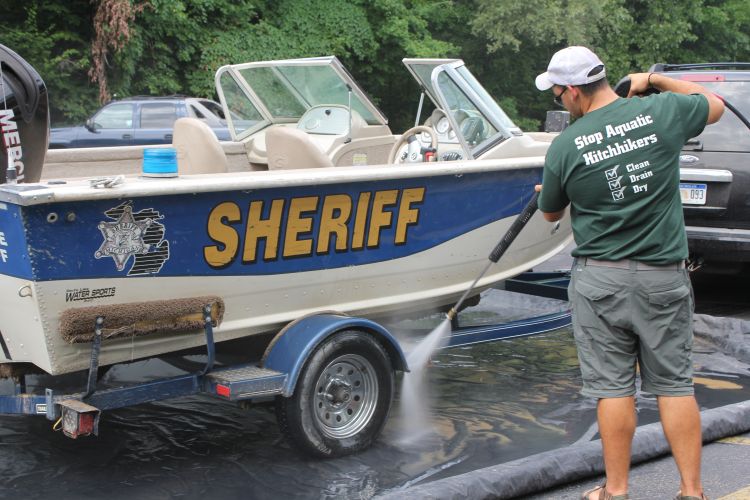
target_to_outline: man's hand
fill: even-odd
[[[629,92],[627,97],[631,97],[645,93],[652,86],[649,82],[649,77],[652,73],[634,73],[628,75],[631,82]]]

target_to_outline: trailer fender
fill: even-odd
[[[290,397],[293,393],[299,376],[308,358],[318,345],[330,336],[340,331],[349,330],[356,330],[366,332],[374,336],[383,346],[391,359],[393,367],[397,370],[409,371],[404,353],[399,343],[387,329],[375,322],[362,318],[348,316],[341,313],[325,312],[302,317],[289,324],[276,335],[269,345],[265,352],[261,363],[262,367],[288,374],[281,394],[285,397]]]

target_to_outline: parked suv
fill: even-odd
[[[662,73],[674,78],[698,82],[725,99],[728,107],[718,123],[705,127],[704,133],[686,142],[680,157],[680,187],[691,258],[694,263],[703,265],[705,271],[738,271],[750,264],[750,128],[729,108],[733,107],[747,120],[750,116],[750,63],[707,63],[703,64],[656,64],[648,71]]]
[[[102,146],[117,146],[167,144],[172,142],[173,121],[181,117],[194,117],[205,121],[215,132],[219,140],[231,140],[221,105],[212,100],[182,96],[170,96],[168,97],[132,97],[110,102],[98,111],[81,126],[51,129],[49,148],[80,148]]]

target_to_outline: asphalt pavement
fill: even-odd
[[[712,500],[750,500],[750,433],[745,433],[740,435],[721,439],[704,445],[702,459],[702,472],[705,495]],[[674,498],[679,488],[679,476],[674,462],[670,455],[632,466],[629,484],[630,488],[629,495],[632,500],[670,500]],[[537,494],[519,497],[530,500],[569,500],[580,499],[582,492],[604,483],[604,476],[598,476],[586,480],[575,482]]]

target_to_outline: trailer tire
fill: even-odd
[[[292,395],[288,397],[279,396],[276,400],[277,419],[282,432],[295,445],[308,454],[323,458],[344,456],[368,448],[381,432],[389,413],[394,392],[394,374],[390,359],[384,348],[372,335],[361,331],[349,330],[334,334],[318,346],[305,363]]]

